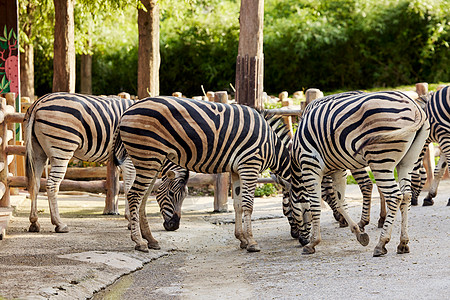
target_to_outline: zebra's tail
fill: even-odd
[[[422,127],[427,118],[425,114],[422,109],[417,109],[415,113],[414,123],[410,126],[404,127],[393,131],[381,133],[375,136],[368,138],[362,142],[360,146],[356,150],[354,156],[361,152],[363,148],[369,145],[377,143],[381,143],[404,138],[411,134],[411,133],[416,132]],[[404,119],[403,117],[400,117],[395,120],[390,121],[396,123],[394,122]]]
[[[115,166],[120,166],[124,163],[128,156],[127,152],[121,139],[120,134],[119,128],[117,128],[114,136],[112,148],[111,146],[111,157]]]
[[[33,130],[35,119],[35,114],[34,105],[28,109],[24,119],[24,124],[25,128],[24,132],[25,148],[26,149],[25,156],[25,171],[27,179],[27,188],[30,194],[32,193],[32,189],[36,188],[36,182],[35,170],[34,165],[35,165],[33,153],[34,152],[32,140]]]

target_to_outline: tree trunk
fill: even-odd
[[[92,93],[92,55],[87,54],[83,54],[82,56],[81,54],[81,74],[80,83],[80,92],[83,94],[87,94],[91,95]]]
[[[138,23],[139,39],[138,62],[138,95],[139,99],[151,96],[159,96],[159,72],[160,62],[159,39],[159,6],[156,0],[143,0],[141,1],[147,10],[147,12],[141,9],[138,10]]]
[[[21,97],[28,97],[32,100],[34,100],[34,93],[35,95],[34,86],[34,49],[31,30],[32,28],[33,14],[35,7],[35,5],[29,2],[26,7],[27,14],[28,16],[26,24],[23,24],[23,31],[28,38],[29,43],[23,42],[24,51],[21,55],[20,62],[20,67]]]
[[[55,12],[54,52],[54,58],[53,65],[54,69],[53,82],[53,92],[63,91],[70,92],[75,92],[75,55],[74,32],[74,0],[54,0]]]
[[[241,0],[240,17],[240,28],[238,54],[236,66],[236,97],[237,103],[243,104],[260,109],[263,107],[262,99],[263,89],[263,24],[264,4],[264,0]]]

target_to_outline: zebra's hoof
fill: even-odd
[[[449,198],[447,205],[448,206],[450,206],[450,200]]]
[[[413,206],[417,206],[418,205],[418,201],[416,197],[413,197],[411,200],[411,205]]]
[[[247,251],[250,252],[260,252],[260,246],[259,248],[258,244],[253,244],[255,245],[251,245],[247,246]]]
[[[307,255],[316,253],[315,252],[315,248],[311,246],[306,245],[306,246],[303,247],[303,249],[302,254]]]
[[[370,239],[368,234],[364,232],[362,233],[361,233],[357,235],[357,239],[360,243],[363,246],[367,246],[369,243]]]
[[[423,206],[432,206],[434,203],[433,199],[429,198],[425,198],[423,202]]]
[[[291,228],[290,234],[291,232],[291,237],[295,239],[299,238],[300,234],[299,229],[295,228]]]
[[[160,247],[158,242],[154,242],[156,243],[149,243],[147,244],[148,248],[148,249],[159,250],[162,248]]]
[[[30,226],[28,231],[31,232],[39,232],[40,230],[40,225],[37,221],[36,223],[32,223]]]
[[[129,230],[131,230],[131,223],[128,223],[127,228]]]
[[[387,253],[387,249],[383,246],[384,247],[379,248],[381,247],[376,247],[374,250],[373,257],[379,257],[386,254]]]
[[[410,253],[410,250],[408,245],[403,243],[402,243],[398,245],[397,250],[397,254],[401,254]]]
[[[138,244],[134,247],[136,248],[134,249],[139,251],[148,253],[149,252],[148,248],[146,244]]]
[[[69,231],[69,229],[67,225],[59,225],[55,227],[55,232],[58,233],[68,233]]]
[[[305,246],[309,243],[309,240],[306,238],[304,238],[300,236],[299,239],[300,244],[304,247]]]
[[[248,242],[246,241],[242,241],[241,239],[240,246],[241,249],[246,249],[248,246]]]

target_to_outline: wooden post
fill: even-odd
[[[289,109],[289,107],[293,105],[293,100],[289,98],[288,99],[288,94],[287,92],[283,92],[279,94],[279,99],[280,99],[282,103],[282,107],[285,109]],[[283,116],[283,120],[289,130],[289,134],[291,138],[292,139],[294,135],[293,133],[292,122],[292,117],[290,116]]]
[[[7,137],[7,124],[4,120],[0,125],[0,136],[2,140],[0,148],[0,166],[2,166],[0,173],[0,187],[2,191],[5,190],[0,201],[0,207],[10,207],[10,194],[9,187],[7,183],[8,171],[7,155],[6,150],[8,138]],[[6,114],[6,98],[0,98],[0,113],[4,115]]]
[[[241,0],[240,15],[240,31],[239,38],[238,55],[236,63],[236,80],[235,84],[236,90],[236,103],[243,104],[259,109],[263,109],[263,26],[264,4],[264,0]]]
[[[215,101],[215,93],[211,91],[208,91],[206,95],[208,101],[213,102]]]
[[[114,214],[118,214],[118,205],[119,183],[119,173],[117,169],[114,165],[112,161],[108,161],[107,166],[106,189],[105,207],[103,213],[104,214],[109,215]]]
[[[220,173],[216,174],[216,178],[214,186],[215,191],[214,194],[214,212],[226,212],[228,209],[228,194],[230,182],[229,177],[230,177],[229,173]],[[224,103],[224,104],[228,103],[228,95],[226,91],[219,91],[214,93],[214,101],[220,103]]]
[[[311,88],[307,90],[305,94],[306,100],[306,101],[301,104],[303,105],[304,103],[304,107],[302,107],[303,110],[309,103],[318,98],[324,97],[323,92],[322,93],[319,89],[313,88]]]

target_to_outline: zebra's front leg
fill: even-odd
[[[314,178],[307,177],[304,181],[305,187],[307,195],[310,201],[309,208],[309,213],[306,208],[307,204],[303,209],[303,220],[306,227],[311,223],[311,233],[309,242],[303,247],[302,254],[311,254],[315,253],[315,246],[319,244],[321,240],[320,225],[321,203],[320,205],[321,186],[322,178],[320,178],[313,176]],[[309,218],[306,214],[310,213],[311,220],[306,220]]]
[[[346,208],[344,207],[346,184],[346,170],[335,171],[332,175],[334,187],[336,193],[337,205],[337,209],[339,212],[345,219],[349,225],[351,232],[354,233],[359,243],[364,246],[368,245],[370,239],[367,233],[361,231],[360,225],[355,222],[349,215]],[[370,199],[369,201],[369,207],[370,205]]]
[[[153,237],[150,229],[146,214],[146,203],[149,195],[153,189],[157,176],[155,176],[152,181],[150,185],[147,189],[143,197],[142,198],[139,210],[139,216],[141,232],[144,239],[148,242],[147,244],[149,249],[159,250],[160,248],[158,241]]]
[[[235,236],[240,242],[240,248],[245,249],[248,245],[248,241],[244,236],[242,220],[243,216],[242,200],[242,196],[241,192],[242,192],[240,180],[238,174],[232,172],[231,176],[232,180],[233,196],[233,202],[235,214]]]
[[[60,216],[57,201],[57,195],[59,191],[59,187],[63,179],[67,169],[69,159],[57,159],[53,157],[50,159],[51,167],[47,183],[47,190],[50,212],[51,218],[51,222],[55,227],[55,232],[60,233],[65,233],[69,232],[68,226],[62,222]]]
[[[140,224],[140,215],[141,199],[141,195],[135,190],[133,186],[127,195],[127,199],[129,206],[130,210],[131,232],[131,238],[136,244],[135,249],[144,252],[148,252],[148,246],[142,237],[141,233]]]

